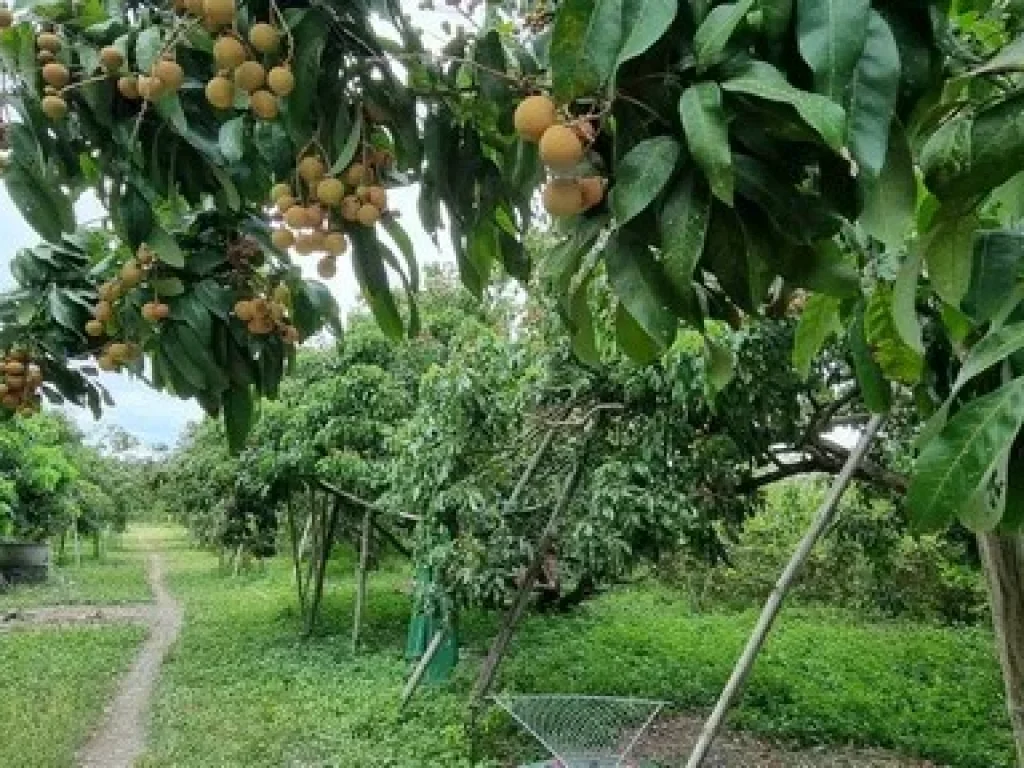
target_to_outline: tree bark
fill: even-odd
[[[986,533],[978,535],[979,547],[988,584],[995,637],[1004,679],[1007,706],[1017,748],[1018,765],[1024,768],[1024,534],[1008,535]]]

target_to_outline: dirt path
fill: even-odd
[[[144,750],[150,698],[164,658],[179,634],[183,618],[182,608],[165,587],[161,555],[151,554],[148,560],[147,576],[155,597],[155,604],[148,613],[150,635],[134,664],[120,684],[115,698],[107,708],[102,722],[78,756],[78,768],[130,768]]]

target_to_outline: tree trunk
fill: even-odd
[[[1024,768],[1024,534],[1004,535],[989,533],[977,536],[988,584],[993,622],[996,641],[1004,678],[1007,706],[1016,743],[1019,767]]]

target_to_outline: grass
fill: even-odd
[[[66,768],[73,764],[74,753],[100,718],[106,701],[113,691],[119,676],[133,657],[145,634],[143,627],[123,627],[53,630],[46,629],[0,634],[0,719],[3,735],[0,739],[0,765],[22,768]]]
[[[404,715],[396,707],[407,669],[401,654],[408,617],[407,575],[401,572],[376,574],[372,580],[365,649],[353,658],[348,639],[352,589],[347,562],[336,562],[323,635],[307,641],[298,639],[299,623],[287,564],[276,560],[265,571],[233,578],[219,573],[210,555],[178,550],[168,556],[172,588],[187,606],[185,632],[163,675],[155,705],[151,750],[141,763],[144,768],[179,766],[372,766],[376,768],[461,768],[471,766],[462,708],[475,665],[494,627],[493,617],[467,616],[462,627],[469,658],[452,685],[422,692]],[[806,744],[849,743],[880,746],[966,768],[992,768],[1012,765],[1011,744],[990,634],[980,630],[949,630],[902,624],[866,624],[841,614],[789,609],[769,642],[732,722],[740,727]],[[681,597],[660,588],[642,587],[606,595],[569,617],[534,617],[524,626],[505,669],[504,686],[529,691],[571,691],[663,697],[682,710],[711,705],[754,621],[753,613],[694,615]],[[483,745],[487,755],[476,767],[502,765],[510,727],[495,714],[484,720]]]

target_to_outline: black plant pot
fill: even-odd
[[[6,582],[16,584],[39,583],[45,582],[49,576],[50,554],[50,546],[46,543],[41,543],[21,541],[0,541],[0,574]]]

